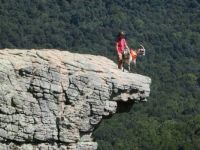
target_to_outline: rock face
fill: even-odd
[[[117,65],[110,60],[100,56],[85,55],[70,53],[66,51],[50,50],[28,50],[4,49],[0,51],[0,150],[89,150],[93,150],[97,149],[97,143],[93,141],[91,136],[93,129],[99,124],[103,117],[109,116],[115,113],[118,107],[119,101],[124,102],[131,101],[135,102],[146,101],[146,98],[149,96],[151,79],[141,75],[123,72],[117,69]]]

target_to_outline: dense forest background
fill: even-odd
[[[73,52],[87,53],[106,56],[116,62],[115,45],[116,36],[120,30],[125,31],[129,46],[137,49],[141,42],[147,49],[145,58],[139,59],[136,72],[152,77],[151,94],[148,102],[140,104],[134,105],[130,111],[114,115],[110,120],[104,120],[94,134],[95,138],[99,144],[98,150],[200,150],[200,0],[113,0],[100,0],[96,1],[82,0],[0,0],[0,48],[54,48],[64,50],[69,50]]]

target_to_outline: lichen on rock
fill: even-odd
[[[41,50],[28,50],[4,49],[0,51],[0,149],[5,150],[19,149],[20,150],[46,150],[51,149],[66,150],[93,150],[97,149],[97,143],[92,138],[92,132],[105,116],[110,116],[116,112],[120,102],[126,102],[130,101],[137,102],[145,101],[150,93],[150,88],[151,78],[137,74],[123,72],[117,69],[116,64],[107,58],[100,56],[76,54],[65,51],[43,49]]]

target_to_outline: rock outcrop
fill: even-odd
[[[125,102],[129,101],[136,102],[145,101],[150,92],[150,85],[151,79],[141,75],[123,72],[117,69],[117,65],[107,58],[99,56],[75,54],[66,51],[50,50],[28,50],[4,49],[0,51],[0,150],[77,150],[93,150],[97,149],[97,143],[93,141],[91,136],[94,129],[104,117],[115,114],[119,106],[119,102]]]

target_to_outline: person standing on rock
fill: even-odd
[[[116,42],[116,49],[118,56],[118,69],[122,69],[122,59],[123,51],[127,48],[129,48],[126,41],[124,32],[120,31],[122,32],[119,32]]]

